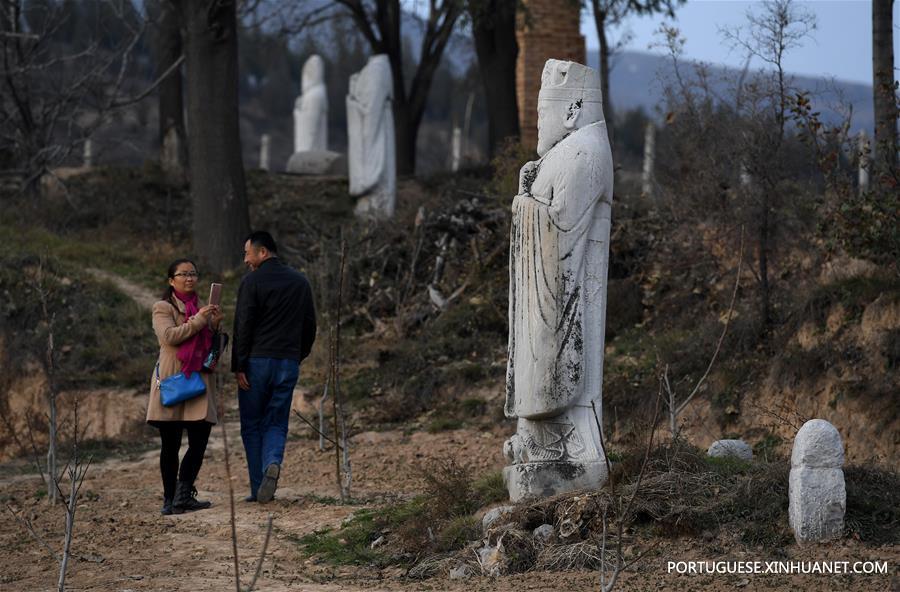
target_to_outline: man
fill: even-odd
[[[315,310],[311,288],[306,277],[283,263],[278,259],[276,242],[268,232],[258,230],[248,237],[244,246],[244,262],[251,271],[243,279],[239,288],[234,322],[232,367],[237,379],[242,441],[246,452],[251,492],[245,501],[265,503],[273,499],[282,465],[294,386],[298,379],[300,362],[308,356],[316,336]]]

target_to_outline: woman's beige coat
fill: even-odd
[[[181,362],[176,358],[179,345],[199,332],[207,323],[202,316],[196,316],[185,323],[185,304],[175,298],[176,306],[167,301],[159,301],[154,304],[152,314],[152,324],[160,346],[159,359],[160,380],[177,373],[181,371]],[[201,373],[207,389],[205,394],[172,407],[165,407],[161,404],[154,363],[151,379],[147,421],[192,421],[205,420],[211,423],[217,423],[214,374]]]

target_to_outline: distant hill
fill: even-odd
[[[641,107],[650,115],[657,115],[661,108],[662,92],[662,80],[671,79],[672,65],[665,56],[643,52],[625,51],[614,58],[610,84],[614,108],[621,111]],[[870,85],[803,76],[794,76],[795,85],[813,93],[815,109],[822,112],[823,120],[836,124],[842,118],[838,109],[841,102],[852,105],[853,113],[851,129],[853,134],[863,128],[871,134],[874,127],[874,117],[872,99],[872,89]],[[739,75],[738,69],[713,65],[711,69],[718,79],[733,80]],[[588,49],[588,65],[598,68],[599,57],[596,49]],[[727,91],[727,84],[723,82],[717,90]]]

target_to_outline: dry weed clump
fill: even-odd
[[[900,474],[868,466],[852,466],[845,469],[845,477],[847,492],[847,505],[845,517],[845,531],[847,535],[875,544],[900,544]]]

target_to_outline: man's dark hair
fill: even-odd
[[[254,231],[245,239],[248,241],[254,246],[258,248],[263,247],[273,254],[277,254],[277,247],[274,239],[270,233],[266,231]]]

